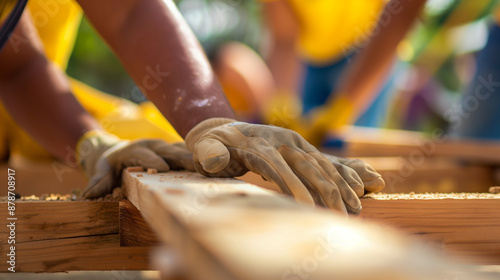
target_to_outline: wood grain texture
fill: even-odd
[[[106,201],[70,201],[66,202],[52,201],[16,201],[16,227],[15,231],[17,271],[26,272],[51,272],[77,270],[125,270],[148,269],[149,247],[120,247],[119,212],[119,202]],[[9,251],[11,245],[7,244],[10,229],[4,225],[0,227],[0,271],[7,271],[6,255]],[[7,221],[7,203],[1,202],[0,207],[6,211],[0,211],[0,220]],[[121,226],[128,228],[136,225],[127,223],[131,219],[125,219]],[[140,230],[147,235],[147,227]],[[125,245],[131,242],[124,240]]]
[[[131,202],[136,205],[163,243],[169,244],[180,254],[181,262],[188,268],[185,272],[189,279],[301,279],[305,278],[316,279],[397,279],[403,275],[411,275],[417,279],[441,279],[448,277],[444,271],[450,269],[442,259],[424,249],[419,243],[411,242],[388,229],[370,223],[347,219],[324,209],[302,207],[289,198],[237,180],[208,178],[196,174],[184,172],[173,172],[150,175],[141,172],[135,173],[123,172],[124,192]]]
[[[119,216],[118,202],[68,201],[69,202],[46,201],[16,201],[16,209],[15,213],[17,218],[16,225],[16,242],[22,243],[32,241],[69,238],[93,235],[99,235],[116,234],[120,231],[118,222]],[[0,203],[0,207],[6,211],[0,211],[0,220],[6,221],[8,215],[6,203]],[[6,240],[5,237],[9,234],[6,227],[0,227],[0,236],[1,240]]]
[[[408,199],[408,195],[394,195],[372,196],[376,199],[366,199],[362,200],[363,208],[360,217],[364,219],[391,226],[426,241],[451,255],[463,258],[478,264],[500,264],[500,196],[484,194],[482,198],[476,198],[478,195],[471,195],[457,194],[452,198],[448,195],[425,195],[412,199]]]
[[[16,244],[16,272],[56,272],[86,270],[147,270],[149,261],[148,255],[150,248],[142,247],[119,247],[119,234],[77,237],[62,239],[55,239],[34,241]],[[9,245],[3,244],[0,246],[2,255],[1,258],[0,271],[4,272],[7,271],[6,256]]]
[[[125,247],[142,247],[155,246],[160,244],[157,238],[155,233],[151,230],[149,226],[144,220],[139,210],[128,200],[123,200],[125,201],[120,201],[120,205],[119,209],[120,213],[120,246]]]

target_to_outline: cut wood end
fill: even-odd
[[[135,166],[133,167],[127,167],[127,169],[125,169],[129,172],[140,172],[144,171],[144,168],[141,166]]]
[[[147,174],[154,174],[158,173],[157,170],[158,169],[150,168],[148,169],[147,170]]]

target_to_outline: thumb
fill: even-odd
[[[114,178],[113,170],[109,164],[103,158],[97,163],[97,168],[98,172],[94,174],[94,176],[90,178],[89,182],[86,187],[82,193],[83,197],[88,199],[92,198],[96,198],[104,196],[107,194],[111,193],[113,188]]]
[[[216,173],[221,171],[228,165],[230,158],[230,154],[226,146],[219,141],[212,139],[205,139],[200,141],[196,144],[194,148],[193,155],[194,161],[199,163],[203,168],[207,172],[212,173]]]

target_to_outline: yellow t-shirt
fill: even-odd
[[[149,102],[137,105],[125,100],[99,91],[71,78],[70,83],[73,93],[86,110],[94,116],[105,130],[122,138],[132,140],[142,138],[161,138],[168,142],[177,142],[183,140],[153,104]],[[82,12],[76,1],[71,0],[59,1],[32,0],[28,2],[28,7],[40,38],[43,43],[47,58],[56,64],[62,69],[66,69],[75,41],[81,18]],[[22,129],[15,123],[6,111],[2,103],[0,103],[0,159],[6,158],[9,148],[13,154],[19,154],[32,159],[50,159],[49,153],[38,144]]]
[[[379,15],[387,1],[382,0],[287,0],[291,7],[299,23],[300,31],[298,42],[298,49],[303,58],[314,64],[325,64],[339,57],[347,54],[352,47],[362,47],[365,40],[369,38],[371,33],[372,28],[376,25]],[[260,0],[264,2],[277,0]]]
[[[44,45],[47,58],[59,65],[62,69],[66,69],[68,61],[74,46],[79,25],[81,20],[82,12],[76,1],[45,1],[33,0],[28,2],[28,7],[39,35]]]

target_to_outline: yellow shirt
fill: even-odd
[[[351,47],[362,47],[365,40],[369,38],[372,29],[376,24],[379,15],[387,1],[385,0],[287,0],[291,7],[298,21],[300,28],[300,32],[298,42],[298,49],[303,58],[314,64],[325,64],[337,58],[347,54]],[[260,0],[263,1],[274,1],[272,0]]]
[[[27,5],[31,14],[34,24],[45,47],[45,52],[47,57],[58,65],[63,69],[66,69],[69,58],[73,49],[82,14],[80,7],[75,1],[50,1],[30,0]]]
[[[160,138],[172,143],[183,140],[152,103],[148,102],[144,103],[139,106],[120,98],[106,94],[70,78],[72,90],[75,96],[87,111],[94,116],[105,130],[118,136],[123,139],[135,140],[141,138]],[[76,1],[56,1],[32,0],[27,3],[34,24],[43,43],[47,58],[56,64],[62,69],[66,69],[75,41],[81,18],[82,12]],[[16,124],[6,111],[2,103],[0,103],[0,158],[5,158],[9,152],[13,154],[19,154],[32,159],[50,159],[49,153],[37,143],[22,129]]]

